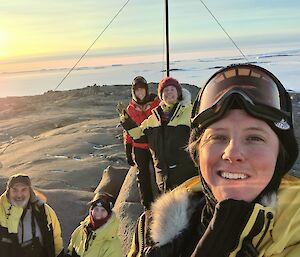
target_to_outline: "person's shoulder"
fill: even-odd
[[[57,215],[55,211],[49,204],[45,203],[42,204],[42,205],[45,210],[45,214],[51,219],[54,217],[57,218]]]
[[[285,175],[282,179],[282,183],[300,183],[300,178],[297,177],[289,174]]]
[[[280,188],[280,189],[284,190],[285,189],[290,189],[292,188],[300,191],[300,180],[299,178],[292,175],[287,174],[287,175],[284,176],[281,181]]]
[[[285,175],[282,180],[277,193],[277,197],[278,201],[277,203],[277,207],[281,209],[285,212],[289,209],[295,207],[293,206],[300,206],[300,179],[296,177],[289,175]],[[287,207],[286,203],[288,202],[290,203]],[[299,213],[300,215],[300,210],[298,207],[296,208],[299,209]]]
[[[284,243],[287,245],[294,246],[296,242],[300,242],[300,205],[300,186],[299,179],[293,176],[287,175],[283,177],[283,178],[276,196],[276,203],[274,208],[276,208],[275,221],[272,233],[272,239],[276,242],[281,242],[280,244]],[[283,235],[289,235],[285,237]]]
[[[8,201],[6,194],[6,192],[4,192],[0,197],[0,204],[3,204]]]
[[[174,190],[177,190],[181,188],[184,188],[191,191],[196,192],[203,191],[203,188],[200,180],[200,176],[197,175],[187,180],[175,188]]]
[[[7,198],[6,193],[3,193],[0,197],[0,212],[5,212],[4,210],[6,209],[9,203],[8,199]]]
[[[134,108],[135,108],[136,103],[137,104],[132,98],[127,106],[127,110]]]

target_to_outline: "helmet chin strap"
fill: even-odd
[[[204,193],[206,198],[209,209],[211,213],[214,213],[214,209],[217,203],[217,201],[211,190],[206,182],[203,177],[201,173],[200,168],[199,169],[199,174],[201,181],[201,185],[202,183]]]

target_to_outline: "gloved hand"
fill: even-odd
[[[132,144],[127,144],[125,145],[126,155],[127,163],[131,166],[135,166],[135,164],[132,157]]]
[[[247,237],[247,243],[243,244],[242,252],[242,256],[258,256],[258,250],[252,245],[251,240],[262,231],[265,220],[265,211],[258,205],[239,200],[228,199],[220,202],[216,205],[214,214],[204,234],[200,240],[191,257],[227,257],[230,253],[236,249],[240,241],[241,235],[246,226],[249,227],[248,234],[242,236]],[[249,220],[250,217],[253,213],[257,214]],[[259,211],[255,212],[254,208],[259,209]]]
[[[138,126],[132,119],[127,112],[126,107],[122,102],[118,102],[116,109],[118,111],[120,120],[120,125],[127,131]]]
[[[129,115],[128,114],[126,110],[126,106],[121,102],[119,102],[118,101],[116,110],[118,111],[121,123],[125,122]]]

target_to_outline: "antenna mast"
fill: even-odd
[[[169,76],[169,29],[168,12],[168,0],[165,0],[165,13],[166,23],[165,21],[166,27],[166,62],[167,68],[166,66],[167,76]]]

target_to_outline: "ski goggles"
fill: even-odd
[[[91,208],[92,206],[92,209],[97,206],[98,207],[102,207],[106,209],[107,210],[111,211],[113,207],[113,203],[109,201],[109,202],[99,199],[97,200],[96,201],[92,203]]]
[[[232,103],[233,99],[238,99],[248,112],[257,117],[274,121],[279,121],[282,119],[288,119],[289,123],[292,121],[291,112],[291,102],[287,92],[279,80],[270,72],[258,66],[249,64],[234,64],[218,71],[209,79],[199,93],[193,107],[192,116],[192,127],[203,127],[217,118],[220,118]]]

